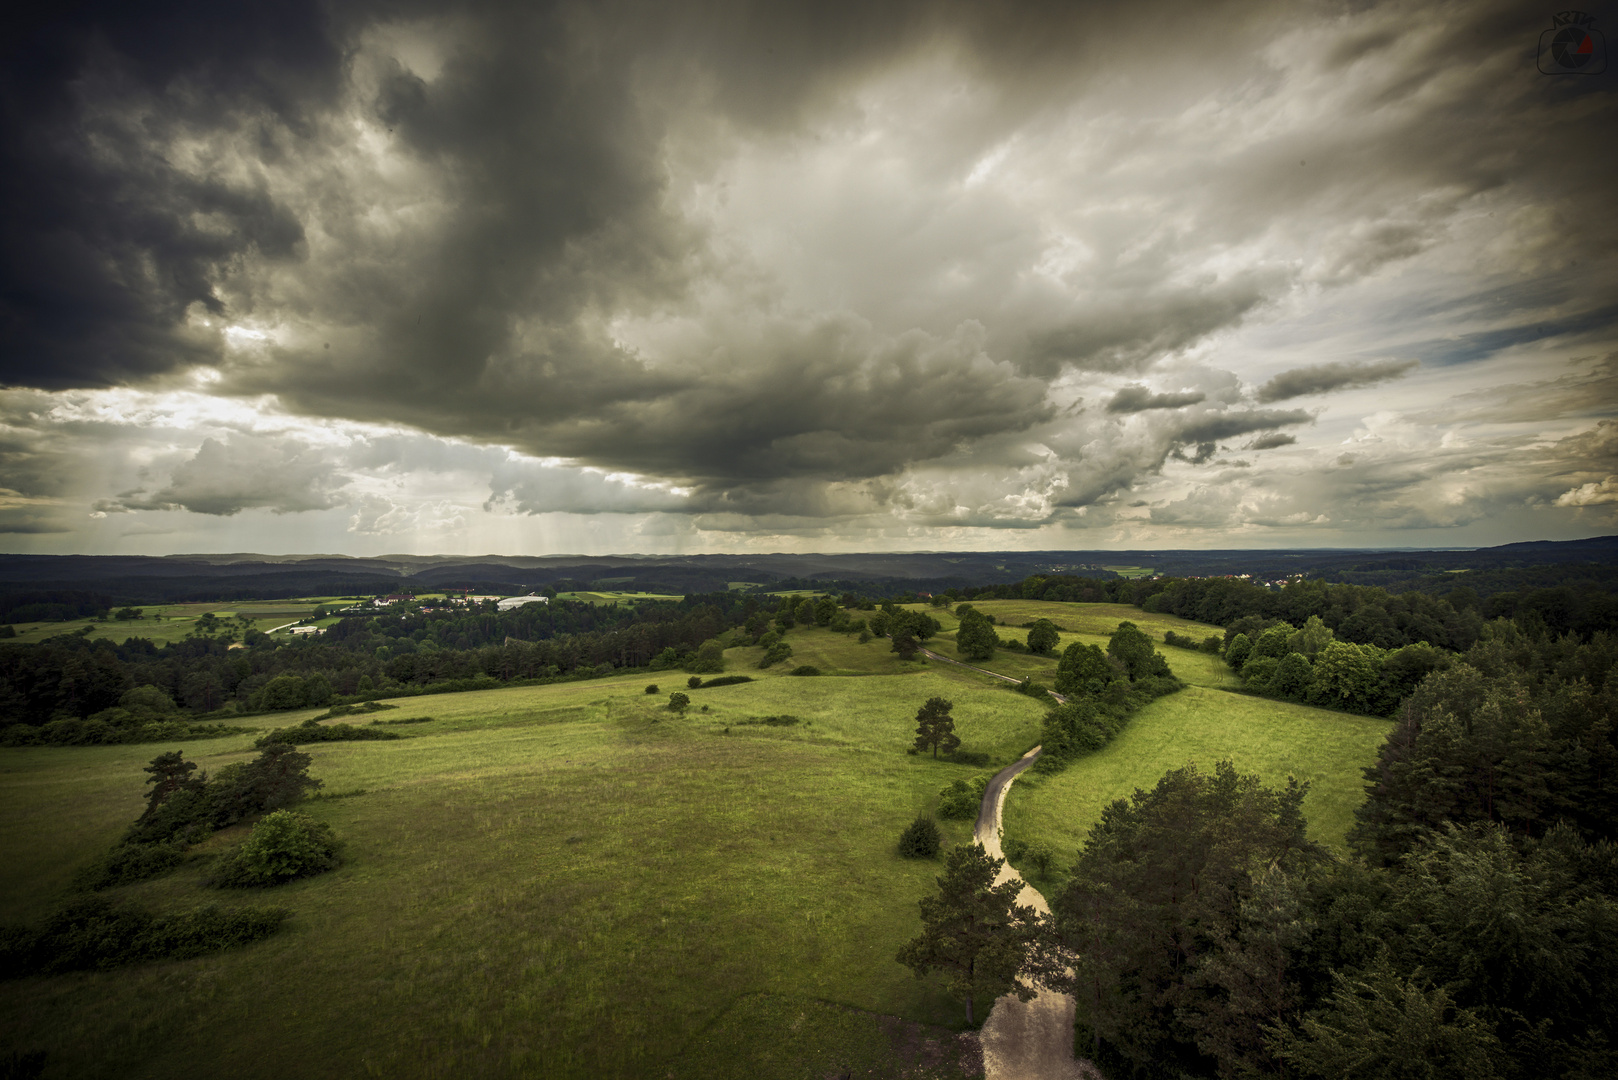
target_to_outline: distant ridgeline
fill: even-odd
[[[1268,582],[1300,575],[1336,582],[1444,594],[1460,574],[1479,596],[1572,583],[1566,566],[1586,563],[1586,575],[1611,590],[1618,561],[1618,537],[1563,542],[1537,542],[1474,550],[1400,552],[1338,549],[977,552],[645,556],[450,557],[446,556],[354,558],[336,556],[192,555],[167,557],[0,555],[0,623],[74,618],[125,605],[345,595],[369,596],[463,588],[484,592],[523,592],[546,585],[562,592],[605,588],[676,595],[803,589],[889,598],[977,586],[1019,586],[1032,576],[1111,582],[1126,577],[1217,577],[1241,575]]]
[[[344,619],[319,636],[286,643],[249,630],[239,642],[227,632],[161,645],[134,636],[120,645],[71,633],[26,646],[0,642],[0,720],[33,728],[105,714],[102,725],[56,728],[49,741],[132,741],[136,710],[119,704],[128,690],[156,686],[178,707],[215,721],[235,712],[332,704],[406,694],[490,687],[525,681],[594,677],[622,670],[688,667],[706,641],[757,642],[794,599],[762,594],[758,569],[735,557],[720,572],[752,574],[724,589],[672,601],[600,606],[564,600],[498,612],[489,608],[426,610],[416,602]],[[1014,581],[948,587],[932,601],[1002,598],[1123,603],[1225,626],[1222,652],[1253,692],[1359,712],[1392,716],[1424,677],[1512,634],[1527,642],[1588,642],[1618,629],[1614,568],[1606,562],[1506,567],[1490,553],[1413,553],[1385,559],[1452,561],[1464,554],[1495,567],[1467,573],[1416,574],[1418,588],[1399,594],[1378,586],[1332,584],[1317,578],[1290,578],[1283,585],[1232,577],[1100,577],[1064,572],[1035,573]],[[8,618],[49,608],[77,614],[104,597],[91,590],[52,592],[35,588],[11,593]],[[1051,552],[1038,557],[906,555],[900,569],[920,573],[942,565],[1067,566]],[[847,588],[816,620],[831,626],[839,609],[868,607],[898,578],[883,578],[878,589]],[[828,573],[838,557],[816,556],[778,564]],[[852,557],[868,572],[896,568],[883,557]],[[74,560],[25,566],[38,579]],[[782,576],[777,586],[824,584],[826,579]],[[885,599],[914,603],[930,590],[915,590]],[[20,727],[4,738],[32,741]],[[1249,560],[1279,558],[1267,553],[1244,553]],[[1574,546],[1588,560],[1593,542]],[[1234,553],[1211,553],[1210,560],[1236,558]]]

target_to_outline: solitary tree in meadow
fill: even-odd
[[[1029,629],[1027,637],[1027,645],[1030,652],[1036,655],[1049,655],[1060,641],[1058,628],[1049,620],[1043,618],[1036,621]]]
[[[918,712],[916,719],[918,724],[915,749],[919,751],[931,747],[935,760],[941,748],[945,754],[953,753],[961,744],[961,740],[954,734],[954,722],[951,714],[953,706],[951,702],[940,697],[932,697],[925,702]]]

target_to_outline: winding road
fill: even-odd
[[[1037,996],[1026,1003],[1011,994],[997,999],[980,1033],[986,1080],[1088,1080],[1099,1075],[1086,1063],[1073,1059],[1075,1003],[1070,996],[1041,988]],[[986,788],[973,836],[994,858],[1004,859],[1000,839],[1001,813],[1008,789],[1017,776],[1036,761],[1042,748],[1037,745],[1018,761],[995,775]],[[1025,882],[1016,900],[1048,916],[1050,908],[1043,895]],[[1002,866],[995,884],[1022,878],[1008,862]]]
[[[997,999],[980,1032],[986,1080],[1101,1080],[1099,1071],[1087,1061],[1073,1057],[1075,1003],[1071,996],[1041,988],[1037,996],[1025,1003],[1012,994]],[[1036,746],[1015,763],[998,772],[986,786],[973,836],[994,859],[1004,859],[1000,838],[1002,808],[1011,783],[1040,756],[1042,746]],[[947,657],[922,646],[917,650],[928,658],[964,668],[1016,685],[1020,680]],[[1050,908],[1043,895],[1024,881],[1016,901],[1048,916]],[[1022,879],[1014,867],[1004,862],[995,883]],[[1051,691],[1050,696],[1064,705],[1067,699]]]

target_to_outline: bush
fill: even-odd
[[[50,916],[39,929],[13,927],[0,930],[0,977],[9,978],[66,971],[103,969],[146,961],[189,958],[262,939],[275,932],[291,913],[284,909],[244,909],[226,910],[211,906],[188,912],[157,917],[135,905],[116,905],[102,897],[87,897],[73,901]]]
[[[667,706],[670,711],[681,712],[690,704],[690,698],[686,693],[676,692],[670,695],[669,701]]]
[[[966,751],[957,749],[950,754],[950,759],[956,764],[978,767],[990,765],[991,760],[990,756],[987,752],[971,751]]]
[[[792,656],[792,646],[784,641],[778,641],[768,647],[763,657],[758,664],[758,668],[765,669]]]
[[[801,665],[788,673],[793,676],[818,676],[822,674],[818,667],[811,665]]]
[[[262,748],[272,743],[279,743],[296,745],[319,742],[381,740],[391,740],[403,738],[401,734],[379,729],[374,726],[358,727],[347,724],[320,725],[312,719],[299,726],[273,730],[254,742],[255,747]]]
[[[660,692],[657,684],[650,684],[646,686],[644,693],[648,695],[655,695]]]
[[[687,685],[689,689],[697,689],[703,685],[703,681],[700,675],[692,675],[687,681]]]
[[[744,675],[727,675],[706,680],[701,682],[702,689],[753,682],[753,677]]]
[[[256,824],[247,840],[233,853],[223,858],[215,869],[212,883],[221,887],[266,887],[330,870],[337,865],[335,837],[328,826],[304,814],[289,810],[277,810]]]
[[[938,854],[941,844],[941,838],[936,823],[928,817],[922,816],[917,818],[905,829],[900,838],[898,848],[900,855],[909,858],[933,858]]]
[[[177,866],[182,860],[185,849],[184,842],[170,842],[121,844],[79,873],[74,880],[75,888],[94,891],[131,883],[157,876]]]
[[[990,777],[985,774],[969,780],[964,778],[956,780],[940,791],[939,798],[938,817],[948,820],[970,820],[977,816]]]

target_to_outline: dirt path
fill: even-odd
[[[1089,1062],[1073,1059],[1074,1000],[1069,996],[1042,989],[1036,998],[1024,1003],[1011,994],[997,999],[981,1032],[986,1080],[1099,1080],[1100,1075]],[[1004,858],[999,836],[1002,809],[1008,789],[1019,773],[1034,763],[1042,749],[1037,746],[1017,762],[996,774],[987,786],[973,835],[994,858]],[[1043,895],[1025,882],[1017,901],[1047,915],[1050,909]],[[1021,878],[1009,862],[1002,867],[996,883]]]
[[[1014,685],[1020,685],[1022,680],[1001,674],[947,657],[924,647],[918,647],[918,651],[929,658],[971,670]],[[1050,697],[1063,704],[1068,701],[1065,697],[1052,691],[1047,691]]]

